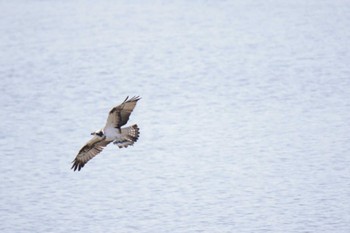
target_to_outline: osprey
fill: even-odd
[[[131,126],[122,128],[121,127],[126,124],[128,120],[130,115],[135,107],[137,102],[140,98],[139,96],[135,96],[130,99],[126,98],[121,104],[111,109],[109,113],[105,127],[101,129],[90,134],[95,136],[85,144],[86,145],[81,148],[76,157],[72,162],[73,164],[71,168],[72,169],[80,171],[83,166],[91,159],[102,151],[108,144],[112,142],[120,148],[125,148],[137,141],[139,136],[139,127],[135,124]]]

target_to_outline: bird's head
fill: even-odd
[[[99,131],[92,132],[91,135],[95,135],[101,137],[104,135],[103,131],[101,130],[97,130]]]

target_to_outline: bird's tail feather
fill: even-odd
[[[122,138],[121,136],[121,138],[114,141],[113,143],[117,145],[120,148],[125,148],[129,146],[129,145],[133,145],[138,139],[139,135],[139,129],[137,125],[135,123],[134,125],[127,127],[121,129]]]

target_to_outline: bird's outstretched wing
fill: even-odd
[[[127,123],[128,120],[132,112],[135,107],[137,102],[140,98],[139,96],[135,96],[130,99],[128,99],[129,97],[126,98],[123,102],[123,103],[111,109],[109,113],[105,127],[106,128],[112,127],[115,128],[119,128]]]
[[[107,141],[106,142],[105,137],[102,137],[94,136],[91,140],[86,143],[86,145],[81,148],[78,154],[74,160],[72,162],[73,164],[71,168],[72,169],[80,171],[83,166],[91,159],[102,151],[104,147],[108,145],[111,141]]]

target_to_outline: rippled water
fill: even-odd
[[[21,1],[1,1],[0,40],[1,135],[0,232],[345,232],[350,232],[350,66],[350,5],[348,1],[257,1],[177,1],[170,3],[159,1]],[[128,95],[142,96],[128,124],[138,123],[141,130],[140,140],[132,148],[119,149],[112,144],[77,173],[70,170],[71,163],[80,148],[90,137],[90,132],[103,127],[110,108],[122,101]]]

